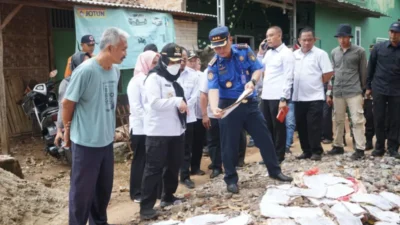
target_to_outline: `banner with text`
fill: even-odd
[[[93,35],[97,44],[96,44],[94,52],[95,56],[100,50],[99,44],[103,31],[110,27],[117,27],[125,31],[129,34],[127,56],[120,66],[120,69],[131,69],[135,66],[138,55],[143,52],[143,48],[148,44],[153,43],[158,47],[159,51],[168,43],[175,42],[175,35],[174,22],[172,17],[169,13],[164,13],[141,11],[126,9],[116,9],[75,6],[74,12],[75,10],[76,44],[76,52],[81,49],[80,43],[81,37],[88,34]]]

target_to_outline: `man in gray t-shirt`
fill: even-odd
[[[67,147],[71,146],[72,154],[72,167],[71,184],[69,196],[69,225],[85,225],[89,218],[89,224],[107,224],[107,207],[110,200],[113,183],[114,162],[113,151],[113,141],[115,129],[115,112],[117,97],[117,86],[119,78],[119,69],[112,64],[120,64],[126,56],[128,34],[117,28],[109,28],[103,32],[100,44],[100,53],[94,58],[87,60],[74,70],[63,101],[63,110],[62,114],[65,131],[64,140]]]

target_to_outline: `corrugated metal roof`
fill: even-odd
[[[199,13],[184,11],[165,9],[160,8],[148,7],[131,0],[65,0],[63,1],[68,2],[75,3],[81,5],[92,5],[99,6],[114,7],[127,8],[144,10],[153,11],[166,12],[170,13],[174,15],[179,15],[188,17],[192,16],[197,17],[211,17],[216,18],[217,16],[215,15]],[[53,1],[55,0],[50,0]],[[125,4],[128,3],[130,4]]]

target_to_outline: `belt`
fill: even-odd
[[[245,103],[243,104],[250,103],[258,100],[257,99],[256,97],[252,97],[250,98],[246,98],[241,101],[241,103]],[[220,99],[222,100],[226,100],[234,102],[237,100],[233,99]]]

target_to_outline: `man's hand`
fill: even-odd
[[[255,88],[253,83],[254,82],[250,81],[245,85],[245,90],[249,90],[248,89],[252,91],[254,91]]]
[[[180,103],[179,109],[180,113],[184,113],[187,112],[187,103],[186,105],[185,101],[182,100],[181,105]]]
[[[369,99],[371,98],[372,90],[371,89],[367,89],[365,93],[366,98]]]
[[[326,102],[329,107],[332,107],[333,103],[332,97],[331,96],[327,96]]]
[[[218,118],[222,118],[222,117],[224,113],[220,108],[214,108],[216,109],[212,110],[215,117]]]
[[[287,105],[286,101],[280,101],[279,104],[279,109],[286,108],[287,106]]]
[[[61,143],[61,142],[63,139],[64,138],[62,133],[59,129],[59,132],[58,130],[54,141],[55,146],[60,147]]]
[[[65,128],[64,131],[64,143],[65,143],[64,147],[71,147],[70,132],[70,130],[71,122],[69,122],[63,127]]]
[[[211,122],[208,116],[206,115],[204,115],[202,119],[202,123],[204,127],[208,130],[211,126]]]
[[[265,50],[262,48],[264,45],[266,41],[266,39],[262,41],[259,46],[259,50],[258,54],[263,55],[265,54]]]

